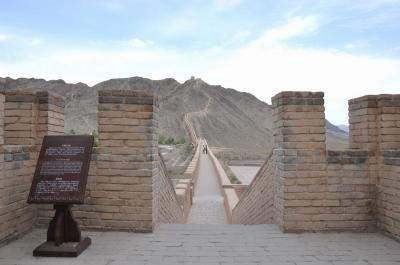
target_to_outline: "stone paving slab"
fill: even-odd
[[[91,236],[93,243],[79,258],[41,258],[32,256],[32,250],[45,239],[46,230],[37,229],[5,247],[0,248],[0,265],[64,265],[68,264],[77,265],[96,265],[169,264],[258,264],[283,265],[400,265],[400,243],[378,233],[318,233],[296,234],[283,234],[273,225],[242,226],[238,225],[161,225],[153,234],[140,234],[121,232],[83,232],[84,236]]]

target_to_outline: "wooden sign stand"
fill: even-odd
[[[28,198],[28,203],[53,204],[56,212],[54,217],[51,221],[47,233],[47,241],[37,247],[33,252],[33,256],[58,257],[76,257],[82,253],[91,243],[91,239],[87,237],[82,239],[78,223],[74,219],[71,210],[73,204],[82,204],[84,200],[87,179],[93,144],[93,136],[45,136],[43,142],[36,168],[30,192]]]
[[[81,232],[78,224],[73,218],[71,210],[72,205],[55,204],[54,208],[56,212],[54,217],[51,221],[47,233],[47,241],[36,248],[33,252],[33,256],[62,257],[78,257],[91,243],[91,239],[87,237],[82,240],[81,237]]]

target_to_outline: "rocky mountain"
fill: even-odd
[[[205,115],[193,118],[193,123],[199,135],[207,139],[210,146],[218,147],[225,153],[238,158],[264,158],[271,147],[272,139],[272,121],[271,106],[248,93],[240,92],[233,89],[227,89],[220,86],[212,86],[199,79],[192,78],[182,84],[173,79],[153,80],[139,77],[112,79],[90,87],[82,83],[74,84],[69,84],[61,80],[46,81],[42,79],[22,79],[0,78],[0,90],[50,90],[65,97],[66,102],[65,117],[66,132],[73,130],[77,133],[89,133],[97,128],[97,96],[98,90],[106,89],[123,90],[153,90],[159,95],[160,115],[159,125],[161,134],[175,138],[188,137],[183,122],[184,115],[188,112],[203,110],[211,98]],[[347,136],[337,127],[327,122],[327,130],[328,134],[327,141],[329,146],[341,147],[347,144]]]
[[[347,125],[341,124],[336,126],[339,128],[340,128],[340,129],[348,134],[349,132],[349,126]]]

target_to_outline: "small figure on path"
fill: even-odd
[[[206,155],[208,154],[208,149],[207,144],[204,144],[203,147],[203,154],[207,154]]]

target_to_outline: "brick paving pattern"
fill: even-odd
[[[378,233],[320,233],[284,234],[274,225],[256,225],[252,226],[238,225],[189,225],[170,224],[162,225],[152,234],[138,234],[122,232],[84,232],[85,236],[91,236],[93,243],[79,258],[50,258],[32,257],[32,250],[45,239],[46,230],[37,229],[20,239],[0,248],[0,265],[48,265],[52,264],[63,265],[69,264],[80,265],[92,265],[173,264],[260,264],[283,265],[400,265],[400,243]]]

